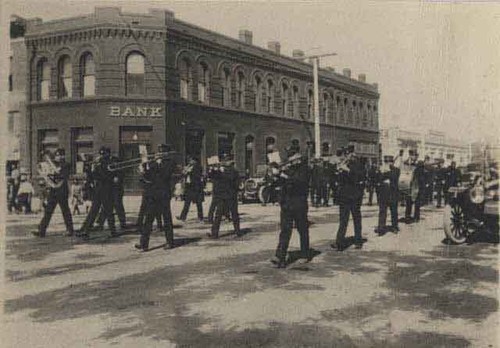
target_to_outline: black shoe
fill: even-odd
[[[270,260],[275,266],[276,264],[276,268],[286,268],[286,261],[276,256]]]
[[[31,234],[37,237],[44,237],[44,235],[41,235],[39,231],[32,231]]]
[[[173,243],[168,243],[164,246],[164,250],[170,250],[174,248],[174,247]]]
[[[218,239],[218,236],[216,236],[210,233],[207,233],[207,237],[209,237],[211,239]]]
[[[119,235],[116,231],[112,231],[110,234],[111,237],[114,238],[119,236]]]
[[[186,218],[182,218],[181,216],[176,216],[176,219],[184,222],[186,221]]]
[[[67,231],[65,235],[68,237],[72,237],[74,235],[74,231]]]
[[[344,250],[345,250],[345,246],[335,243],[331,243],[333,244],[330,244],[330,247],[335,250],[340,252]]]
[[[392,229],[392,231],[396,233],[400,231],[399,227],[397,226],[393,226]]]
[[[362,249],[363,245],[364,244],[355,244],[355,249]]]
[[[374,229],[374,233],[381,234],[383,233],[385,228],[383,227],[378,227]]]
[[[135,249],[136,249],[142,252],[144,252],[148,251],[148,247],[143,247],[141,244],[137,243],[134,245]]]

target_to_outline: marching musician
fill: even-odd
[[[222,159],[219,166],[214,167],[210,175],[213,182],[213,201],[215,214],[212,225],[211,232],[207,236],[217,240],[219,232],[220,224],[223,216],[230,212],[231,218],[236,236],[241,236],[239,215],[238,210],[238,200],[237,198],[239,186],[239,175],[237,171],[234,167],[234,162],[230,155],[225,155]]]
[[[314,207],[328,206],[327,177],[326,167],[322,159],[311,159],[312,166],[311,175],[311,202]]]
[[[456,167],[456,162],[452,161],[450,165],[447,169],[445,173],[445,185],[444,189],[445,199],[445,204],[448,204],[449,198],[449,191],[448,193],[449,188],[457,186],[461,181],[461,174],[460,170]]]
[[[95,183],[95,188],[91,208],[79,232],[79,236],[85,239],[89,237],[88,233],[98,214],[101,207],[101,205],[103,210],[111,232],[112,237],[118,236],[115,229],[115,221],[113,211],[113,183],[114,173],[110,171],[109,166],[111,163],[111,152],[109,148],[105,147],[101,147],[99,151],[99,157],[95,164],[91,175]]]
[[[376,173],[374,181],[377,188],[377,200],[379,207],[378,226],[375,230],[376,233],[383,234],[386,230],[387,209],[390,208],[391,216],[391,228],[393,232],[399,232],[398,221],[398,211],[399,191],[398,186],[400,174],[400,169],[395,166],[393,157],[389,156],[384,156],[384,166],[378,171]]]
[[[377,182],[377,165],[373,162],[367,172],[367,179],[368,199],[368,204],[370,207],[373,203],[373,193],[374,193]]]
[[[339,251],[343,250],[347,247],[345,241],[345,236],[349,219],[349,215],[352,214],[354,225],[354,234],[355,232],[354,243],[356,248],[361,249],[363,244],[362,237],[361,206],[364,190],[365,171],[362,164],[359,160],[354,152],[354,146],[350,145],[346,151],[346,156],[343,164],[339,165],[339,183],[338,196],[340,221],[335,242],[331,244],[331,247]]]
[[[436,207],[440,209],[442,203],[444,190],[445,182],[445,171],[443,167],[442,169],[441,161],[438,161],[436,165],[435,173],[434,178],[435,179],[434,186],[436,193],[437,204]]]
[[[279,179],[278,183],[282,187],[280,201],[281,212],[280,215],[280,223],[281,229],[279,237],[279,242],[275,253],[275,257],[271,260],[279,268],[286,268],[286,258],[294,222],[300,236],[301,256],[310,262],[312,255],[309,246],[309,229],[307,216],[308,210],[308,205],[307,200],[310,178],[310,171],[306,160],[301,156],[299,146],[294,144],[286,148],[287,161],[288,165],[275,172]]]
[[[184,206],[181,214],[176,218],[185,222],[189,209],[191,203],[196,203],[198,218],[199,222],[203,222],[203,209],[202,204],[204,197],[203,186],[203,181],[202,168],[200,163],[194,158],[190,157],[188,160],[188,164],[185,168],[183,172],[184,180],[185,183],[184,188]]]
[[[70,173],[70,164],[65,162],[65,152],[63,148],[58,148],[55,153],[53,162],[50,158],[50,154],[47,154],[47,162],[45,163],[46,167],[50,168],[50,174],[49,172],[41,174],[46,176],[48,189],[47,204],[44,213],[44,215],[38,227],[38,231],[33,233],[35,235],[41,237],[45,237],[47,227],[50,221],[55,208],[58,204],[63,215],[67,235],[71,237],[74,233],[72,217],[68,202],[69,194],[68,180]]]
[[[141,251],[149,251],[149,241],[152,228],[153,222],[159,215],[163,218],[163,227],[166,239],[165,250],[174,248],[174,235],[170,203],[171,199],[171,183],[175,168],[175,161],[167,155],[171,150],[171,146],[167,144],[162,144],[158,146],[158,151],[155,155],[153,161],[145,162],[141,165],[144,185],[144,207],[145,221],[140,231],[141,235],[139,243],[135,244],[135,248]]]

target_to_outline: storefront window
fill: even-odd
[[[248,135],[245,139],[245,175],[249,176],[253,175],[254,171],[254,166],[253,159],[254,149],[255,143],[254,138],[252,135]]]
[[[144,58],[142,54],[138,53],[132,53],[128,55],[126,62],[126,95],[144,95],[145,91],[145,73]]]
[[[71,160],[73,171],[78,174],[82,174],[84,169],[84,163],[92,160],[93,154],[93,141],[94,143],[93,128],[91,127],[86,127],[84,128],[73,128],[71,131]]]
[[[38,131],[38,147],[39,151],[38,155],[39,161],[43,161],[46,153],[49,152],[53,155],[59,146],[58,129],[46,129]]]
[[[225,155],[229,155],[234,156],[234,141],[235,135],[234,133],[226,132],[220,132],[217,134],[218,148],[218,154],[219,158],[225,157],[223,156]]]
[[[64,56],[59,59],[58,68],[58,98],[68,98],[72,97],[72,65],[69,56]]]

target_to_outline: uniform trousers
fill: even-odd
[[[279,241],[276,252],[276,255],[280,260],[285,261],[294,223],[300,236],[300,245],[302,257],[308,257],[310,252],[309,247],[309,233],[307,216],[308,210],[306,200],[300,204],[296,204],[292,205],[288,202],[281,205],[280,220],[281,229],[279,237]]]
[[[174,240],[173,226],[170,203],[170,194],[161,191],[150,194],[143,195],[144,199],[144,208],[145,222],[141,229],[140,245],[144,249],[148,249],[150,237],[151,234],[153,221],[159,216],[163,217],[164,223],[163,227],[167,245],[173,246]]]
[[[405,199],[405,216],[406,220],[411,218],[412,206],[414,203],[414,220],[418,221],[420,218],[420,208],[422,204],[423,198],[424,200],[424,195],[419,193],[419,194],[413,203],[411,196],[407,195]]]
[[[67,190],[51,189],[48,194],[47,200],[47,204],[45,209],[44,214],[39,226],[39,236],[45,236],[47,227],[50,222],[53,213],[57,205],[60,207],[63,217],[67,232],[73,234],[73,224],[71,212],[69,207],[68,198],[68,194]]]
[[[361,210],[361,199],[357,200],[339,200],[339,227],[337,232],[336,243],[339,246],[344,245],[345,237],[349,220],[349,215],[352,214],[354,226],[355,244],[362,245],[362,233]]]
[[[123,192],[113,190],[112,198],[113,202],[113,207],[121,226],[124,227],[126,224],[126,219],[125,210],[123,204]],[[98,218],[98,224],[99,226],[103,226],[106,216],[103,207],[101,207]]]
[[[440,184],[436,185],[435,186],[436,193],[437,205],[438,207],[442,205],[441,204],[443,199],[443,185],[438,185]]]
[[[145,218],[146,198],[144,194],[143,194],[141,198],[141,202],[139,211],[136,225],[139,227],[143,226],[145,222]],[[157,215],[155,218],[157,222],[157,227],[160,229],[164,228],[163,227],[162,218],[161,219],[161,214],[159,211]]]
[[[386,225],[387,213],[388,208],[390,209],[391,215],[391,226],[394,227],[398,227],[398,202],[397,200],[387,201],[383,200],[385,201],[379,201],[379,216],[378,227],[385,227]]]
[[[105,219],[108,223],[111,233],[115,233],[115,221],[113,211],[113,203],[112,192],[111,188],[104,187],[96,190],[93,197],[92,204],[91,208],[83,224],[81,229],[83,233],[86,233],[91,226],[92,226],[96,219],[100,209],[102,208],[104,213]]]
[[[230,213],[234,228],[236,234],[240,235],[240,223],[238,211],[238,205],[237,196],[229,198],[224,198],[214,197],[214,207],[215,211],[211,231],[211,236],[217,239],[219,231],[222,217]]]

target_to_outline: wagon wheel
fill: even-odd
[[[465,214],[461,206],[455,203],[454,205],[446,207],[444,212],[443,223],[445,233],[447,237],[451,241],[456,244],[461,244],[465,242],[469,234],[465,218]]]

